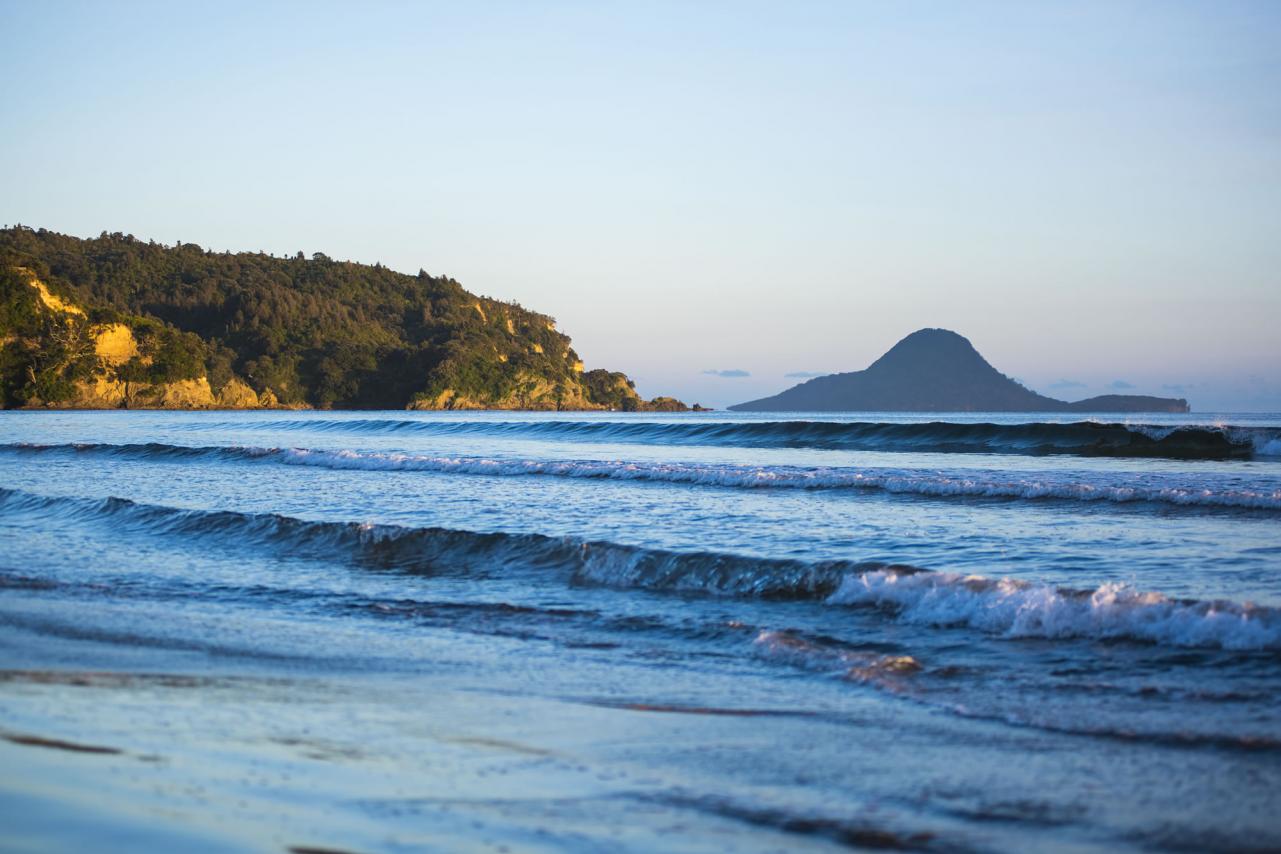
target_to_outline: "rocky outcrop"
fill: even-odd
[[[93,327],[95,353],[106,365],[119,366],[140,355],[136,339],[131,329],[124,323],[114,323]]]
[[[82,381],[75,384],[73,396],[63,401],[59,401],[59,406],[80,409],[114,409],[126,407],[129,396],[129,391],[126,382],[100,375],[88,381]]]
[[[225,384],[215,397],[216,403],[219,408],[235,409],[246,409],[259,408],[265,405],[258,394],[249,386],[241,380],[233,378]],[[274,406],[274,394],[271,399]],[[270,394],[269,389],[266,394]]]
[[[644,407],[644,411],[663,412],[680,412],[687,411],[691,409],[680,401],[674,398],[666,396],[659,396],[648,402]],[[703,407],[696,404],[691,408],[695,411],[703,411]]]
[[[141,408],[174,409],[201,409],[215,407],[215,397],[205,377],[162,383],[130,382],[105,375],[97,375],[91,380],[76,382],[71,397],[58,402],[59,408],[96,409]]]
[[[269,388],[260,395],[242,381],[234,379],[215,392],[205,376],[162,383],[131,382],[100,374],[89,380],[75,383],[72,396],[57,403],[57,408],[88,409],[259,409],[283,408]]]

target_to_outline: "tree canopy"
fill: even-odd
[[[578,356],[550,317],[508,302],[475,296],[450,277],[395,272],[383,266],[333,260],[321,253],[280,257],[262,253],[213,252],[191,243],[168,246],[113,232],[88,240],[20,226],[0,230],[0,269],[4,270],[0,328],[10,339],[48,341],[15,268],[25,268],[70,301],[86,308],[91,323],[125,322],[146,342],[144,359],[125,370],[152,381],[206,374],[214,387],[238,376],[259,392],[268,389],[284,404],[350,408],[401,408],[445,399],[474,405],[527,403],[533,408],[644,408],[625,376],[600,370],[584,375]],[[11,363],[5,376],[7,406],[22,402],[22,373]],[[58,390],[46,387],[30,393],[47,401]]]

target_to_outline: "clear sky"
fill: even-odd
[[[1070,399],[1115,391],[1188,396],[1195,409],[1281,409],[1281,2],[1131,2],[539,3],[68,3],[0,0],[0,224],[20,223],[88,237],[107,230],[222,249],[315,253],[456,277],[468,288],[555,315],[589,366],[627,371],[642,391],[720,406],[776,392],[798,381],[785,374],[861,369],[909,331],[935,325],[964,333],[997,368],[1040,391]]]

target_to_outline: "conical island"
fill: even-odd
[[[728,407],[737,411],[789,411],[1036,412],[1189,412],[1187,400],[1135,395],[1105,395],[1074,402],[1061,401],[1033,392],[992,367],[965,337],[946,329],[923,329],[908,335],[864,371],[827,375],[807,381],[773,396]]]

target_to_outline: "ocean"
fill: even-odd
[[[0,849],[39,851],[796,851],[854,849],[949,851],[1278,850],[1281,835],[1281,415],[733,414],[262,412],[0,412]]]

